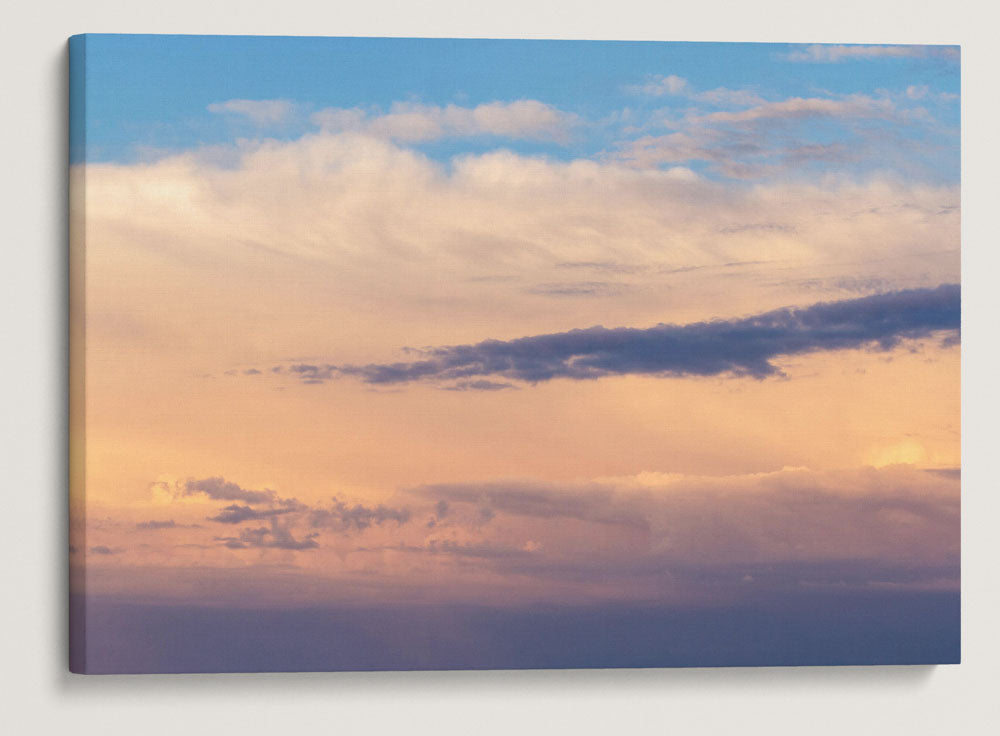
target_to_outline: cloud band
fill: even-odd
[[[353,366],[293,364],[289,370],[304,382],[319,383],[338,375],[353,375],[370,384],[397,384],[421,380],[459,380],[489,376],[534,383],[560,378],[579,380],[631,374],[674,376],[707,376],[726,375],[762,378],[781,374],[772,361],[779,356],[871,346],[888,350],[904,339],[924,338],[941,331],[957,332],[960,327],[960,285],[946,283],[935,288],[906,290],[835,302],[818,303],[804,308],[784,308],[741,319],[705,321],[686,325],[661,324],[647,329],[593,327],[506,341],[490,340],[471,345],[440,347],[426,351],[427,357],[419,361]]]

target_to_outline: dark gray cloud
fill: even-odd
[[[270,522],[270,528],[241,529],[238,536],[219,536],[214,539],[233,549],[260,547],[291,549],[311,549],[319,546],[313,539],[319,532],[309,533],[304,540],[296,540],[289,529],[305,522],[311,529],[328,528],[343,532],[358,531],[392,522],[402,526],[411,519],[411,511],[407,508],[382,505],[368,506],[361,504],[350,505],[335,496],[330,507],[321,507],[304,504],[296,498],[282,498],[272,490],[248,490],[219,476],[198,480],[190,479],[179,486],[180,492],[186,495],[201,493],[213,499],[241,500],[247,503],[233,503],[220,509],[215,515],[207,517],[209,521],[236,526],[248,522]],[[173,520],[141,522],[136,527],[143,529],[162,529],[177,526]]]
[[[518,388],[514,384],[503,382],[496,382],[483,379],[478,380],[460,381],[453,384],[442,387],[443,390],[452,391],[467,391],[471,390],[478,391],[494,391]]]
[[[329,365],[295,364],[287,368],[290,372],[297,375],[303,383],[310,384],[318,384],[330,379],[334,376],[337,370],[337,366]]]
[[[221,509],[216,515],[207,517],[208,521],[236,525],[249,521],[274,520],[279,516],[307,510],[309,508],[292,498],[281,498],[271,489],[258,490],[246,489],[219,476],[200,479],[189,479],[179,486],[184,495],[203,494],[212,499],[245,502],[231,504]],[[140,528],[151,529],[160,529],[175,526],[173,520],[169,522],[144,522],[136,525]],[[220,539],[227,542],[227,546],[238,548],[249,546],[245,539],[225,537]],[[250,505],[267,504],[267,508],[255,508]]]
[[[436,509],[449,511],[454,503],[475,504],[480,511],[479,516],[484,520],[492,519],[497,512],[518,516],[546,519],[570,518],[594,523],[620,525],[646,531],[649,525],[643,510],[633,504],[621,503],[611,488],[595,485],[566,488],[531,482],[510,481],[478,484],[442,484],[423,486],[414,490],[418,495],[438,499]],[[439,513],[438,520],[445,516]]]
[[[188,479],[180,488],[185,495],[192,495],[201,493],[215,500],[240,501],[251,504],[274,502],[277,497],[274,491],[269,489],[261,490],[251,490],[245,489],[234,483],[228,482],[222,477],[211,477],[202,479]]]
[[[434,528],[439,523],[445,520],[445,518],[449,515],[450,509],[449,503],[443,499],[437,501],[434,507],[434,513],[428,520],[426,526],[429,528]]]
[[[296,539],[286,525],[280,524],[277,519],[272,517],[270,528],[262,527],[241,530],[238,536],[215,537],[216,541],[231,549],[264,548],[292,550],[302,550],[315,549],[320,546],[315,540],[316,534],[310,534],[302,539]]]
[[[961,468],[944,467],[946,468],[931,468],[925,469],[925,472],[943,477],[957,480],[961,480]]]
[[[580,380],[627,374],[646,374],[666,376],[750,376],[758,379],[781,374],[772,361],[775,357],[820,351],[867,347],[890,349],[906,338],[923,338],[940,331],[958,332],[960,325],[960,286],[950,283],[935,288],[906,290],[835,302],[818,303],[808,307],[780,309],[747,318],[701,322],[685,325],[662,324],[649,328],[606,328],[601,326],[503,341],[489,340],[474,344],[428,349],[423,360],[359,366],[291,366],[307,382],[320,382],[339,374],[355,376],[370,384],[391,384],[422,380],[460,380],[491,375],[531,383],[561,378]]]
[[[217,541],[223,542],[223,545],[231,549],[243,549],[250,546],[236,537],[215,537],[214,539]]]
[[[208,518],[208,520],[228,524],[239,524],[246,521],[253,520],[271,519],[279,515],[291,513],[302,509],[295,507],[256,509],[244,505],[233,504],[224,508],[216,515]]]
[[[137,523],[136,525],[137,529],[155,530],[167,529],[174,528],[178,526],[173,519],[169,520],[151,520]]]
[[[362,531],[372,526],[379,526],[390,521],[400,525],[407,523],[411,517],[411,511],[406,508],[397,508],[386,506],[382,504],[372,507],[368,507],[361,504],[350,506],[341,500],[334,497],[332,506],[328,508],[313,508],[309,514],[309,522],[314,527],[328,527],[346,531],[354,530]]]

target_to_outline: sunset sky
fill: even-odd
[[[723,610],[759,600],[772,607],[805,594],[935,602],[959,591],[960,335],[959,51],[957,47],[141,36],[90,36],[72,40],[71,193],[75,249],[85,253],[85,291],[74,294],[86,402],[72,429],[85,443],[71,493],[73,591],[94,601],[86,623],[98,631],[108,604],[268,611],[440,605],[510,610],[646,606],[667,615],[694,607]],[[275,668],[344,668],[289,653]],[[487,653],[474,666],[504,665]],[[241,668],[220,658],[204,668]],[[950,618],[940,636],[958,635]]]

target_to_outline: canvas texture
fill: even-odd
[[[70,39],[70,627],[70,670],[81,673],[129,673],[958,663],[960,659],[960,55],[958,47],[593,41],[82,35]]]

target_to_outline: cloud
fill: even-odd
[[[747,314],[816,298],[795,288],[795,279],[847,275],[885,278],[896,290],[959,280],[959,187],[879,174],[861,180],[834,176],[747,186],[609,161],[563,161],[499,152],[456,158],[449,167],[370,135],[323,135],[249,145],[226,167],[187,155],[140,167],[87,164],[88,224],[94,228],[97,253],[108,259],[138,240],[144,257],[160,252],[178,266],[165,277],[158,270],[122,262],[111,277],[119,286],[97,291],[91,335],[100,331],[100,313],[134,313],[132,306],[159,288],[172,307],[142,312],[150,327],[147,360],[182,361],[181,354],[203,361],[197,373],[256,367],[267,375],[232,378],[269,393],[302,380],[329,381],[324,364],[389,363],[401,358],[389,352],[399,346],[458,345],[489,337],[505,340],[597,324],[649,326],[661,321],[682,324],[721,315]],[[526,294],[531,285],[576,281],[629,282],[620,296]],[[272,283],[248,304],[246,291],[216,288],[228,262],[246,263],[254,283]],[[748,260],[771,261],[781,268],[787,286],[777,286],[754,268],[733,279],[718,266]],[[228,348],[234,324],[243,336],[268,333],[267,345],[237,352]],[[627,264],[630,273],[567,271],[561,263]],[[777,221],[795,229],[782,232],[744,230],[741,235],[720,235],[720,229]],[[289,277],[274,282],[268,259],[286,263]],[[106,345],[131,351],[137,343],[103,336]],[[514,277],[498,283],[473,282],[468,278],[487,275]],[[311,366],[312,376],[289,373],[288,364]],[[351,315],[351,323],[333,326],[332,315]],[[211,267],[190,266],[203,257]],[[284,374],[270,372],[281,361]]]
[[[760,121],[789,120],[799,120],[811,118],[871,118],[890,119],[895,113],[895,108],[890,100],[882,98],[875,98],[865,95],[853,95],[841,99],[823,98],[807,98],[795,97],[775,102],[767,102],[745,110],[735,111],[719,111],[696,118],[694,122],[711,123],[744,123]]]
[[[750,106],[763,104],[767,101],[757,93],[744,89],[733,89],[721,87],[701,92],[692,95],[693,99],[710,105],[721,106]]]
[[[178,526],[173,519],[168,520],[151,520],[137,523],[136,528],[140,529],[153,530],[170,529],[175,528]]]
[[[203,493],[214,499],[238,499],[247,503],[232,503],[206,519],[221,524],[238,525],[254,521],[267,521],[271,528],[241,529],[238,536],[219,536],[214,539],[233,549],[256,547],[279,548],[291,550],[316,548],[318,544],[311,540],[319,533],[312,530],[303,541],[291,536],[295,528],[304,526],[310,529],[326,528],[342,532],[362,532],[370,528],[383,526],[391,522],[398,528],[411,520],[412,513],[409,508],[380,504],[369,506],[358,503],[350,504],[334,496],[330,506],[311,505],[301,502],[296,498],[283,498],[272,490],[260,491],[247,490],[219,476],[198,480],[190,480],[178,485],[184,494]],[[183,526],[170,520],[141,522],[135,526],[142,529],[163,529]],[[250,504],[268,504],[265,506],[255,506]]]
[[[785,57],[788,61],[831,63],[856,60],[867,60],[883,58],[937,58],[957,61],[960,55],[959,46],[893,45],[859,45],[813,44],[789,53]]]
[[[646,270],[646,266],[619,263],[608,261],[599,262],[591,261],[569,261],[555,264],[555,267],[560,269],[583,270],[588,270],[603,273],[617,274],[626,275],[640,273]]]
[[[411,517],[410,509],[389,507],[382,504],[372,507],[357,504],[350,506],[340,499],[334,498],[331,506],[327,508],[315,508],[310,511],[308,518],[311,527],[329,527],[345,531],[362,531],[373,526],[380,526],[388,522],[394,522],[398,526],[407,523]]]
[[[511,389],[517,389],[515,385],[503,382],[496,382],[485,380],[473,380],[471,381],[459,381],[453,384],[442,387],[443,390],[452,391],[495,391]]]
[[[557,297],[601,297],[618,295],[629,288],[628,284],[617,282],[593,281],[575,281],[573,282],[558,282],[538,284],[528,288],[526,292],[535,295]]]
[[[645,83],[637,85],[630,85],[625,89],[632,94],[639,94],[653,96],[674,95],[679,94],[688,89],[688,84],[687,80],[676,75],[659,75],[651,78]]]
[[[413,490],[417,494],[437,501],[437,509],[444,503],[446,510],[452,504],[473,504],[480,509],[490,509],[490,519],[497,513],[548,520],[573,519],[599,524],[619,525],[643,530],[648,529],[648,521],[639,510],[618,502],[612,489],[596,484],[568,488],[557,485],[515,481],[474,484],[442,484],[423,486]]]
[[[300,540],[295,538],[287,527],[278,523],[276,519],[272,518],[270,528],[263,527],[241,530],[238,537],[216,537],[215,540],[221,542],[230,549],[259,548],[291,550],[293,551],[315,549],[319,548],[319,544],[315,540],[312,535]]]
[[[234,504],[224,508],[216,515],[208,518],[208,520],[228,524],[238,524],[250,520],[257,520],[274,518],[279,515],[290,513],[301,510],[297,508],[263,509],[254,509],[249,506],[242,506]]]
[[[925,469],[925,472],[935,474],[950,479],[961,480],[961,468],[955,467],[957,468],[929,468]]]
[[[681,95],[688,99],[716,106],[744,106],[761,104],[766,101],[758,94],[748,89],[734,89],[722,87],[701,91],[696,91],[685,78],[674,75],[659,75],[651,77],[644,83],[626,86],[625,91],[631,94],[658,97],[670,95]]]
[[[641,164],[644,158],[655,164],[664,161],[712,160],[712,170],[732,178],[758,178],[802,169],[803,164],[823,162],[823,169],[872,167],[876,162],[884,167],[891,156],[891,167],[904,171],[917,165],[928,173],[940,173],[946,137],[955,145],[958,130],[938,121],[926,108],[914,102],[950,102],[958,96],[931,93],[925,85],[910,85],[904,92],[879,88],[871,94],[858,93],[768,100],[751,90],[720,88],[699,93],[686,87],[681,93],[691,104],[681,111],[668,107],[657,111],[645,126],[630,128],[628,132],[651,131],[650,122],[678,131],[683,137],[627,135],[615,146],[626,153],[625,159]],[[775,123],[797,123],[776,128]],[[656,149],[664,149],[660,156],[655,155]],[[749,143],[750,150],[740,149]]]
[[[88,165],[88,186],[95,194],[87,218],[108,243],[123,248],[129,231],[184,262],[201,254],[220,263],[270,252],[316,273],[325,271],[352,284],[353,289],[308,293],[313,305],[359,315],[376,296],[388,317],[412,325],[426,345],[433,339],[425,311],[414,310],[414,300],[428,298],[427,283],[434,283],[439,299],[473,308],[447,315],[449,320],[479,320],[503,298],[514,318],[538,321],[537,295],[524,293],[525,275],[540,283],[560,283],[559,263],[628,264],[635,287],[628,296],[650,314],[680,304],[681,294],[667,295],[656,277],[661,266],[702,266],[734,261],[786,259],[803,272],[855,271],[877,261],[901,287],[958,280],[958,212],[942,215],[942,208],[959,205],[959,188],[881,175],[860,181],[832,177],[747,188],[651,168],[667,161],[706,159],[720,167],[758,159],[771,164],[769,149],[752,131],[730,128],[705,134],[690,130],[675,138],[641,140],[603,163],[581,160],[566,162],[501,152],[458,157],[448,167],[369,134],[318,134],[291,142],[269,141],[241,150],[237,163],[224,167],[189,155],[141,167]],[[188,339],[196,306],[221,310],[215,333],[203,337],[217,345],[224,337],[224,324],[245,314],[245,304],[205,285],[198,300],[181,300],[181,285],[170,285],[176,309],[151,316],[176,339]],[[762,220],[795,223],[796,237],[718,238],[719,229]],[[591,325],[608,312],[605,304],[582,305],[574,296],[563,296],[546,307],[546,314],[586,313]],[[277,335],[274,350],[257,369],[271,368],[276,355],[315,355],[313,347],[290,339],[297,331]],[[682,300],[701,312],[717,301],[701,283],[691,283]],[[914,259],[916,253],[955,253],[946,273],[936,266],[926,282],[927,264]],[[734,304],[748,304],[749,281],[724,285]],[[522,278],[487,288],[468,278],[485,275]],[[105,290],[100,312],[125,309]],[[323,321],[303,307],[303,331]],[[914,204],[921,211],[892,209],[898,203]],[[167,228],[169,222],[184,222],[183,232]],[[594,282],[617,280],[595,274]],[[306,302],[306,292],[292,300]],[[452,274],[446,282],[434,276]]]
[[[232,482],[227,482],[223,477],[210,477],[202,479],[189,479],[180,486],[182,494],[186,495],[203,494],[215,500],[243,501],[250,504],[271,503],[277,499],[275,492],[269,489],[261,490],[252,490],[244,489]]]
[[[380,549],[410,553],[446,556],[461,558],[469,558],[487,561],[500,561],[514,559],[522,559],[531,555],[534,550],[520,547],[487,543],[464,543],[446,540],[430,540],[423,546],[402,545],[386,546]]]
[[[621,145],[614,158],[630,165],[642,168],[656,167],[664,163],[684,163],[692,161],[709,161],[713,170],[727,177],[737,179],[759,178],[798,169],[811,162],[848,164],[863,161],[870,151],[862,144],[841,142],[825,143],[809,143],[786,139],[772,145],[770,135],[757,129],[749,130],[744,126],[724,128],[698,127],[661,136],[644,136]],[[735,113],[721,113],[724,121],[750,123],[765,119],[769,114],[782,115],[781,111],[756,108]]]
[[[440,106],[411,103],[394,103],[387,114],[372,113],[361,109],[328,108],[314,113],[311,118],[312,122],[328,132],[363,132],[380,137],[413,143],[456,137],[492,136],[519,139],[567,142],[570,130],[579,122],[576,116],[535,100],[520,100],[512,102],[491,102],[471,108],[454,105]]]
[[[620,140],[604,157],[641,168],[657,167],[665,163],[711,162],[710,171],[734,179],[774,178],[794,172],[891,168],[940,175],[945,148],[957,141],[957,130],[939,123],[924,106],[914,105],[915,101],[949,102],[945,95],[931,94],[924,88],[912,86],[904,93],[879,89],[875,95],[857,94],[822,97],[793,97],[771,102],[751,94],[729,95],[732,90],[713,90],[710,105],[723,108],[708,112],[703,106],[688,108],[682,116],[672,118],[665,109],[658,124],[675,131],[664,135],[647,134]],[[703,102],[702,95],[688,95]]]
[[[616,155],[617,159],[642,168],[654,167],[666,162],[710,161],[716,164],[718,170],[728,176],[734,176],[738,166],[745,164],[747,158],[768,157],[774,155],[774,150],[766,146],[761,137],[752,133],[740,131],[721,131],[710,128],[692,128],[691,130],[659,136],[644,136],[621,145],[621,152]]]
[[[296,104],[288,100],[275,99],[269,100],[234,99],[210,104],[207,108],[209,112],[216,114],[225,114],[243,116],[259,126],[279,126],[288,121],[293,115],[297,108]]]
[[[220,536],[204,536],[215,547],[248,554],[256,550],[311,551],[283,567],[284,584],[230,556],[201,550],[190,584],[193,596],[204,596],[204,574],[218,566],[230,566],[248,600],[282,600],[288,593],[303,601],[330,600],[363,586],[374,601],[398,601],[410,592],[439,600],[654,600],[723,602],[752,591],[913,589],[956,590],[959,579],[960,527],[960,475],[958,467],[896,465],[835,470],[792,468],[769,472],[715,476],[651,472],[581,481],[499,480],[427,484],[400,490],[393,505],[336,501],[322,513],[280,514]],[[121,548],[107,539],[99,539],[109,554]],[[149,567],[142,567],[142,581],[150,582]],[[176,546],[161,548],[176,557]]]
[[[272,527],[271,534],[287,533],[287,527],[276,524],[279,517],[291,514],[300,516],[309,510],[308,506],[293,498],[283,498],[270,489],[259,491],[246,489],[219,476],[197,480],[189,479],[180,485],[183,495],[203,494],[214,500],[227,501],[243,501],[243,504],[233,503],[219,510],[217,514],[205,518],[220,524],[241,524],[248,521],[270,520]],[[247,546],[247,539],[226,538],[232,547]],[[267,508],[255,508],[249,504],[267,504]]]
[[[872,347],[889,350],[904,339],[920,339],[942,331],[957,332],[960,326],[960,286],[947,283],[932,289],[905,290],[834,302],[824,302],[801,308],[784,308],[746,318],[693,323],[685,325],[662,324],[649,328],[607,328],[600,326],[502,341],[489,340],[475,344],[435,348],[423,351],[427,357],[417,361],[382,364],[327,366],[326,376],[340,375],[355,376],[370,384],[391,384],[422,380],[462,380],[477,376],[495,376],[532,383],[561,378],[580,380],[630,374],[673,376],[747,376],[759,379],[782,373],[771,361],[777,357],[820,351]]]
[[[491,533],[435,545],[442,551],[482,548],[494,569],[508,574],[612,585],[620,590],[637,584],[648,593],[658,587],[735,590],[749,577],[757,587],[795,588],[801,585],[867,587],[880,584],[917,585],[957,584],[959,553],[959,479],[953,473],[939,474],[899,465],[876,469],[824,471],[793,469],[741,476],[705,477],[650,473],[585,483],[546,483],[520,481],[422,486],[411,491],[414,495],[447,501],[450,515],[461,517],[484,505],[495,513]],[[530,549],[532,555],[487,555],[484,551]]]
[[[287,368],[292,374],[297,374],[302,382],[308,384],[317,384],[322,383],[332,378],[335,372],[335,366],[327,365],[297,364],[293,364]],[[278,366],[272,369],[277,372]]]

